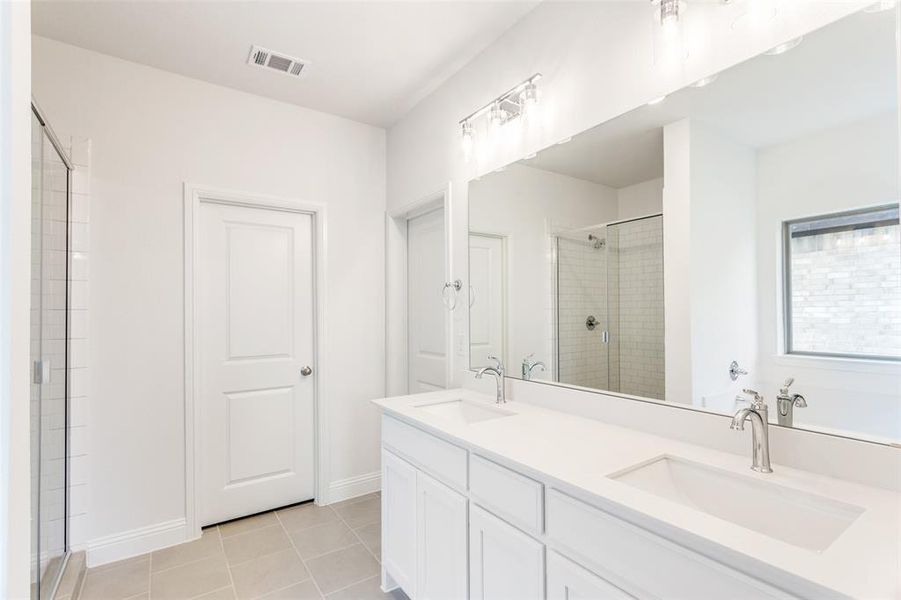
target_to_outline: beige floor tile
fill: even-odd
[[[337,514],[329,507],[321,507],[311,503],[276,511],[281,522],[287,531],[292,532],[301,530],[339,520]]]
[[[392,593],[385,593],[380,590],[380,577],[376,576],[331,594],[327,595],[326,600],[406,600],[407,596],[402,591],[398,590]]]
[[[261,600],[320,600],[322,597],[312,580],[308,579],[307,581],[276,591],[261,597]]]
[[[144,556],[134,559],[130,559],[107,565],[97,569],[90,569],[87,573],[79,600],[122,600],[149,590],[149,557]]]
[[[303,559],[308,559],[359,543],[358,539],[350,529],[341,520],[294,532],[290,534],[296,548]]]
[[[229,537],[223,539],[223,544],[226,556],[230,565],[235,565],[245,561],[283,550],[291,549],[291,544],[283,528],[279,524],[272,526]]]
[[[380,498],[380,491],[371,493],[330,504],[331,508],[336,508],[353,504],[358,502]]]
[[[381,560],[381,522],[376,522],[356,529],[355,532],[359,537],[367,548],[375,555],[378,560]]]
[[[326,595],[379,573],[379,564],[366,549],[360,544],[348,548],[330,553],[307,561],[307,565],[320,589]]]
[[[197,597],[193,600],[235,600],[236,596],[232,587],[226,587]]]
[[[379,521],[381,512],[380,498],[372,497],[358,502],[337,506],[335,508],[335,512],[352,528],[356,528]]]
[[[130,597],[126,600],[149,600],[150,596],[149,597],[149,593],[143,593],[135,596]]]
[[[224,558],[220,555],[176,567],[163,571],[152,573],[150,593],[155,600],[169,599],[174,600],[182,600],[217,590],[230,585],[228,569]]]
[[[272,592],[303,581],[309,578],[309,574],[295,551],[290,549],[250,560],[232,567],[231,571],[236,594],[239,599],[255,598],[264,594]]]
[[[274,512],[269,512],[225,523],[218,526],[221,536],[224,538],[244,533],[258,529],[274,525],[278,522]]]
[[[83,577],[82,571],[86,569],[85,564],[86,556],[84,551],[72,553],[67,562],[65,570],[57,588],[55,597],[61,600],[64,598],[73,596]]]
[[[222,555],[222,545],[217,527],[204,529],[200,539],[190,542],[181,544],[153,552],[151,556],[151,570],[155,572],[182,565],[202,559]]]

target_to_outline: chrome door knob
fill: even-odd
[[[306,377],[312,374],[312,368],[309,366],[304,366],[301,370],[300,372],[302,376]]]

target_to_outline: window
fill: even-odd
[[[901,360],[901,236],[898,204],[856,211],[819,216],[786,222],[784,226],[785,343],[786,353],[891,360]]]

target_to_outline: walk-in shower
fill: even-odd
[[[556,235],[557,380],[568,384],[660,399],[664,398],[663,230],[662,214],[635,219],[615,222]]]
[[[31,357],[33,368],[30,403],[31,475],[31,549],[32,599],[53,598],[68,557],[68,394],[69,220],[71,163],[37,106],[33,104],[32,131],[32,252],[31,305]]]

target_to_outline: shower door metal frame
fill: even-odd
[[[70,396],[69,359],[71,288],[70,279],[71,242],[72,176],[74,165],[36,100],[32,97],[31,106],[32,112],[40,124],[44,133],[66,168],[66,254],[65,267],[66,297],[64,314],[65,348],[64,387],[65,399],[64,438],[64,450],[65,462],[63,470],[63,518],[64,522],[63,533],[63,556],[49,597],[54,599],[71,555],[70,546],[70,522],[69,518],[70,500],[69,494],[70,472]],[[38,508],[38,526],[40,529],[40,498]],[[38,585],[38,597],[41,598],[41,589],[43,585]],[[40,453],[38,459],[38,468],[40,468]],[[42,428],[38,426],[39,437]],[[39,568],[40,572],[40,556],[38,556]],[[38,573],[40,582],[42,574]]]

